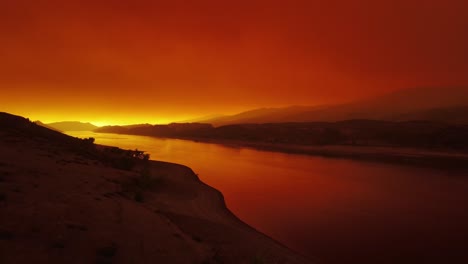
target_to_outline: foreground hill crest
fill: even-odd
[[[200,182],[192,170],[182,165],[146,160],[133,151],[122,150],[117,148],[94,145],[92,139],[77,139],[37,125],[21,117],[0,113],[0,215],[5,216],[0,218],[0,263],[175,263],[251,263],[257,259],[269,263],[309,263],[305,259],[256,231],[239,220],[226,208],[221,193]]]

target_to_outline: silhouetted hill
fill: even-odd
[[[413,147],[418,148],[468,150],[468,125],[462,125],[425,121],[409,121],[401,122],[366,120],[347,120],[349,121],[331,122],[274,123],[258,124],[242,124],[214,127],[208,124],[181,124],[159,125],[138,128],[112,127],[104,127],[100,128],[94,131],[99,132],[178,138],[229,140],[278,144],[288,144],[308,146],[314,145],[318,146],[331,145],[374,146]]]
[[[47,126],[51,127],[60,131],[92,131],[98,127],[90,123],[86,123],[75,121],[63,121],[65,122],[60,122],[48,123]]]
[[[231,124],[254,123],[263,123],[286,122],[301,122],[304,120],[299,120],[294,117],[299,116],[304,113],[311,111],[314,111],[325,108],[322,106],[290,106],[292,107],[278,108],[266,108],[256,109],[240,113],[235,115],[218,117],[200,121],[204,123],[210,123],[218,126],[221,125]]]
[[[215,119],[227,117],[227,115],[212,114],[210,115],[204,116],[196,118],[185,120],[178,122],[179,123],[196,123],[205,122],[207,120],[215,120]]]
[[[0,112],[0,132],[7,133],[15,133],[19,136],[26,136],[35,138],[39,137],[40,138],[48,140],[52,140],[55,142],[77,142],[82,140],[70,137],[55,130],[47,128],[30,121],[30,120],[22,117],[9,114],[8,113]]]
[[[250,227],[235,217],[227,208],[221,193],[200,181],[190,168],[180,165],[149,160],[141,152],[93,144],[93,140],[74,138],[38,125],[24,118],[0,112],[0,264],[19,263],[249,263],[258,252],[271,252],[265,259],[265,263],[274,263],[281,259],[286,263],[311,263],[305,259]],[[212,250],[223,244],[222,254],[218,255]],[[142,254],[142,248],[151,249],[149,254]]]
[[[10,141],[20,143],[20,141],[26,139],[34,141],[41,142],[46,145],[59,147],[68,151],[72,151],[91,158],[99,158],[97,152],[92,148],[94,139],[82,139],[69,136],[58,131],[41,126],[27,119],[20,116],[17,116],[6,113],[0,112],[0,138],[2,135],[6,138],[11,138]]]
[[[208,134],[213,128],[212,124],[190,123],[173,123],[168,125],[144,125],[122,126],[107,126],[99,128],[94,130],[94,132],[103,133],[133,134],[136,135],[147,135],[163,137],[190,137],[194,135],[201,135]]]
[[[122,127],[129,128],[138,128],[151,126],[151,124],[147,124],[148,123],[144,124],[140,124],[126,125]]]
[[[417,111],[410,113],[403,114],[394,118],[397,120],[430,120],[438,122],[455,123],[464,124],[468,124],[468,105],[460,106],[439,108],[429,109],[425,110]]]
[[[468,123],[468,118],[465,111],[468,107],[468,87],[448,87],[444,89],[440,87],[424,87],[401,90],[378,97],[340,105],[328,105],[313,107],[298,106],[283,108],[268,108],[252,110],[235,115],[222,117],[213,119],[204,120],[201,122],[211,123],[217,126],[231,124],[254,123],[308,122],[323,121],[337,121],[355,119],[366,119],[396,121],[406,121],[422,119],[432,121],[452,122],[461,123]]]
[[[40,121],[34,121],[34,123],[40,126],[53,130],[60,132],[63,132],[55,128],[43,123]]]

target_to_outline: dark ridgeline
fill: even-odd
[[[147,125],[103,127],[94,131],[103,132],[163,137],[196,139],[203,140],[227,140],[271,144],[283,144],[299,146],[325,146],[330,145],[353,146],[400,147],[436,150],[445,150],[468,151],[468,87],[420,87],[401,90],[377,97],[345,104],[316,106],[294,106],[282,108],[264,108],[243,112],[236,115],[219,117],[208,119],[199,123],[184,123],[165,125]]]
[[[40,138],[46,140],[50,140],[54,142],[58,142],[72,145],[82,140],[70,137],[58,131],[47,128],[42,126],[42,122],[38,124],[27,119],[22,117],[13,115],[6,113],[0,112],[0,132],[11,135],[24,136],[24,138],[32,137],[33,138]]]
[[[460,124],[450,124],[426,121],[416,121],[398,122],[367,120],[350,120],[338,122],[281,123],[255,124],[242,124],[214,127],[209,124],[190,123],[163,125],[148,125],[137,127],[114,126],[98,128],[94,132],[140,135],[160,137],[198,139],[234,140],[253,142],[279,144],[290,144],[308,146],[343,145],[350,146],[369,146],[404,147],[449,150],[468,151],[468,125]]]
[[[125,150],[115,147],[105,147],[97,148],[94,143],[95,139],[91,137],[82,139],[69,136],[50,128],[44,127],[42,123],[32,122],[28,119],[6,113],[0,112],[0,134],[5,140],[13,142],[22,141],[26,139],[46,144],[51,148],[56,148],[68,151],[72,151],[84,157],[99,161],[110,166],[120,169],[129,170],[133,168],[141,160],[146,160],[150,157],[142,151],[136,150]]]
[[[130,134],[135,135],[155,136],[160,137],[202,137],[207,136],[211,134],[214,128],[211,124],[191,123],[174,123],[166,125],[151,125],[147,124],[126,126],[107,126],[95,129],[94,132],[105,133]]]

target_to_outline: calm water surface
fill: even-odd
[[[96,138],[96,143],[132,149],[136,148],[147,151],[153,159],[183,164],[192,168],[204,182],[218,189],[224,194],[228,207],[240,218],[252,226],[297,251],[325,263],[468,263],[468,176],[462,173],[349,160],[324,158],[311,156],[268,152],[174,139],[161,139],[141,136],[121,135],[86,132],[69,132],[72,136]]]

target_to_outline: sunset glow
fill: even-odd
[[[468,36],[468,0],[70,0],[0,0],[0,264],[35,263],[282,263],[293,264],[468,263]]]
[[[230,114],[254,108],[293,105],[315,105],[344,102],[373,96],[394,90],[419,86],[468,85],[468,21],[466,17],[468,2],[460,0],[438,1],[373,1],[369,0],[349,1],[210,1],[61,1],[5,0],[0,2],[0,86],[1,90],[0,111],[6,111],[47,122],[66,120],[90,121],[99,124],[160,123],[185,120],[211,114]]]

